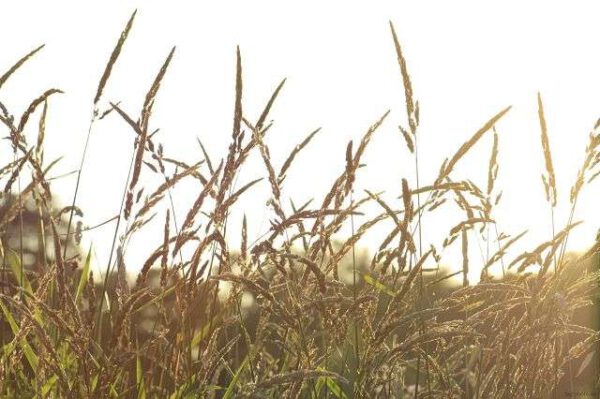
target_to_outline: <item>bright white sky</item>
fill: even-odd
[[[358,139],[387,108],[393,112],[374,138],[364,159],[369,167],[361,171],[358,189],[386,190],[384,197],[391,200],[400,193],[400,177],[413,178],[413,165],[396,127],[405,121],[404,95],[388,24],[392,20],[402,44],[421,109],[420,150],[422,183],[433,180],[444,157],[449,156],[490,117],[510,104],[514,107],[497,126],[500,137],[500,184],[505,193],[496,214],[500,229],[511,234],[530,229],[525,244],[533,245],[550,237],[550,220],[540,178],[543,168],[536,100],[537,90],[542,92],[558,181],[559,203],[556,219],[560,229],[568,215],[568,192],[582,160],[588,133],[600,114],[600,36],[597,29],[598,3],[502,2],[431,1],[413,2],[262,2],[96,1],[11,2],[3,5],[1,69],[5,69],[29,50],[45,42],[46,47],[0,90],[0,98],[19,114],[32,99],[51,86],[61,88],[66,94],[51,99],[46,160],[65,155],[56,173],[76,169],[86,134],[93,96],[110,52],[131,12],[139,8],[135,25],[105,92],[105,101],[120,101],[124,109],[136,116],[148,86],[173,44],[178,48],[158,98],[152,127],[160,127],[167,154],[192,163],[202,157],[195,138],[201,139],[214,157],[223,155],[229,143],[233,108],[235,45],[241,46],[244,71],[244,112],[254,120],[280,79],[289,78],[271,117],[276,121],[267,139],[275,165],[280,166],[292,147],[318,126],[324,128],[289,173],[283,198],[294,197],[298,203],[325,192],[344,166],[345,145],[349,139]],[[86,214],[86,224],[93,225],[117,214],[134,136],[116,116],[101,122],[93,134],[78,202]],[[600,225],[597,209],[598,186],[588,187],[579,204],[577,218],[587,220],[571,237],[572,249],[588,247]],[[470,176],[484,187],[491,141],[489,136],[462,163],[454,178]],[[248,213],[254,238],[269,227],[263,205],[269,188],[266,183],[245,198],[243,209]],[[148,253],[160,239],[157,228],[151,228],[131,245],[128,258],[131,269],[141,253]],[[100,263],[107,257],[113,225],[90,233]],[[56,182],[54,188],[64,203],[70,202],[75,182],[73,177]],[[435,240],[452,226],[451,220],[444,226],[425,220],[425,235]],[[239,184],[266,173],[260,161],[254,158]],[[191,187],[177,195],[176,206],[182,208],[195,198],[199,187]],[[2,157],[10,155],[8,145],[0,147]]]

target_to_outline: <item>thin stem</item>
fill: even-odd
[[[22,191],[21,182],[21,178],[20,173],[17,179],[18,190],[19,194],[18,197],[19,205],[18,203],[19,211],[19,245],[20,251],[19,249],[20,265],[20,286],[23,287],[24,279],[24,272],[25,274],[23,259],[24,261],[23,250],[23,231],[24,227],[23,218],[23,214],[22,210],[23,206],[21,193]],[[23,300],[23,293],[21,290],[21,300]],[[16,146],[14,156],[16,162]]]
[[[123,210],[125,203],[129,181],[135,158],[135,149],[133,150],[131,159],[126,181],[124,187],[119,213],[113,236],[106,272],[104,279],[104,283],[98,309],[98,342],[101,342],[102,332],[102,309],[108,285],[108,281],[112,267],[111,266],[117,238],[122,216]]]
[[[353,243],[352,248],[352,254],[353,276],[353,295],[354,303],[356,303],[357,297],[357,278],[356,259],[355,246]],[[359,348],[358,329],[357,320],[354,316],[354,340],[356,364],[356,372],[358,372],[360,360]],[[351,224],[352,236],[354,236],[355,232],[354,213],[351,213]],[[354,204],[353,195],[353,189],[350,193],[351,208]]]
[[[75,189],[72,202],[71,207],[68,224],[67,225],[67,232],[66,236],[69,237],[71,227],[78,194],[80,185],[83,168],[85,161],[90,138],[95,121],[97,120],[98,110],[96,106],[94,106],[92,113],[84,146],[77,175]],[[69,241],[67,240],[65,243],[63,251],[63,258],[67,257],[66,256]]]
[[[552,238],[553,243],[555,239],[555,215],[554,208],[552,205],[550,211],[551,215]],[[554,267],[554,272],[556,276],[557,270],[557,263],[556,254],[554,253],[553,257]]]
[[[570,234],[570,230],[566,232],[566,236],[563,242],[560,253],[558,261],[559,264],[562,263],[563,258],[565,254],[568,240]],[[576,207],[578,198],[578,196],[576,196],[573,201],[573,202],[567,224],[567,227],[571,225],[573,220]]]
[[[422,258],[422,211],[421,206],[420,193],[417,193],[417,205],[418,213],[417,211],[418,234],[418,245],[419,257]],[[417,191],[420,189],[419,167],[418,146],[418,140],[416,132],[414,138],[415,149],[414,153],[415,163],[415,174]],[[415,399],[418,397],[419,387],[421,359],[421,354],[419,353],[417,360],[417,364],[415,388],[415,393],[414,395]],[[422,268],[419,272],[419,290],[418,294],[419,298],[419,303],[418,307],[422,308],[423,292],[423,272]],[[429,375],[429,363],[426,359],[426,374],[428,390],[431,394],[431,389]],[[421,317],[419,317],[420,325],[419,334],[423,334],[425,327],[424,323]]]

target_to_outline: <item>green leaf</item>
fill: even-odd
[[[79,281],[77,288],[75,299],[76,304],[78,300],[88,281],[92,250],[91,244],[90,246]]]
[[[317,399],[321,397],[321,391],[323,388],[325,384],[325,380],[323,377],[319,377],[316,382],[313,391],[311,391],[311,398],[313,399]]]
[[[32,287],[24,272],[24,268],[22,266],[19,255],[14,251],[9,248],[6,254],[6,258],[11,269],[16,279],[18,284],[29,294],[33,295]]]
[[[37,370],[39,360],[37,356],[25,338],[20,340],[20,344],[26,357],[28,362],[33,370]],[[8,322],[12,332],[15,335],[17,335],[19,331],[19,327],[10,311],[0,299],[0,307],[5,318]],[[12,350],[12,347],[8,351],[9,354]]]
[[[244,360],[235,373],[232,378],[223,397],[223,399],[230,399],[234,397],[234,389],[238,383],[239,378],[241,373],[247,366],[249,361],[249,357],[247,355]]]
[[[53,375],[53,376],[49,378],[47,382],[43,385],[41,389],[42,397],[47,397],[51,389],[55,386],[58,379],[58,375]]]
[[[326,385],[328,389],[336,398],[341,399],[348,399],[347,395],[339,385],[333,378],[326,376],[320,376],[317,380],[315,387],[316,389],[317,395],[320,395],[320,392],[323,386]],[[326,369],[318,366],[317,371],[326,371]]]
[[[384,293],[392,297],[395,297],[396,293],[390,288],[384,284],[379,281],[375,279],[371,276],[367,274],[366,273],[363,277],[366,283],[367,283],[372,286],[378,291],[382,293]]]
[[[190,345],[192,349],[200,344],[200,343],[206,336],[209,330],[210,324],[211,323],[207,323],[196,333],[192,339],[192,340]]]
[[[31,285],[25,273],[21,263],[20,256],[13,250],[9,249],[6,254],[6,258],[17,281],[20,287],[29,295],[33,296],[33,290]],[[37,306],[33,312],[33,316],[40,325],[43,326],[45,325],[42,315],[41,311]]]
[[[138,396],[137,394],[138,399],[145,399],[146,397],[146,393],[144,381],[143,376],[143,369],[141,359],[139,355],[137,355],[136,358],[136,379],[138,390]]]
[[[347,399],[347,395],[345,394],[343,390],[333,378],[329,377],[320,377],[325,379],[326,384],[329,390],[336,398],[341,399]]]
[[[137,307],[133,311],[133,313],[136,313],[157,302],[167,297],[171,294],[174,293],[175,287],[176,286],[173,286],[165,290],[159,295],[157,296]]]

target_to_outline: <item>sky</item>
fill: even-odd
[[[22,1],[3,5],[1,69],[6,69],[27,52],[43,43],[47,46],[0,90],[0,99],[12,109],[24,110],[32,99],[51,86],[66,92],[50,100],[46,159],[64,156],[55,170],[57,175],[75,170],[79,164],[98,80],[120,33],[133,10],[138,9],[135,25],[106,89],[104,104],[120,101],[122,108],[136,116],[150,83],[173,45],[178,47],[158,97],[151,126],[162,129],[157,138],[170,156],[192,163],[203,158],[195,139],[200,138],[211,154],[224,154],[229,144],[233,108],[236,46],[240,46],[243,62],[245,114],[255,120],[276,85],[285,77],[287,82],[271,114],[274,123],[267,139],[275,165],[281,165],[290,150],[315,128],[323,129],[289,172],[283,196],[300,203],[325,192],[344,167],[346,142],[359,139],[370,125],[389,109],[390,115],[375,136],[363,159],[367,167],[359,172],[356,196],[364,195],[362,190],[381,191],[390,202],[399,195],[403,176],[414,185],[414,166],[396,126],[406,123],[404,94],[388,23],[393,22],[404,52],[421,112],[419,133],[420,182],[433,181],[444,158],[449,156],[492,116],[511,104],[512,110],[496,125],[499,136],[499,184],[504,194],[495,215],[500,230],[513,234],[528,230],[521,248],[526,250],[551,237],[551,225],[540,176],[544,169],[537,112],[537,92],[542,94],[557,178],[559,202],[555,215],[557,229],[564,227],[569,211],[569,190],[581,164],[588,134],[600,114],[600,35],[597,29],[598,3],[425,1],[419,2],[279,2],[271,1],[201,2],[143,1],[62,2]],[[86,225],[94,225],[117,215],[133,143],[133,135],[119,118],[110,116],[97,125],[92,133],[77,204],[84,210]],[[571,250],[582,250],[591,244],[600,225],[600,216],[596,206],[600,191],[597,185],[585,189],[574,219],[587,221],[569,239]],[[269,188],[266,182],[245,197],[233,223],[238,223],[242,211],[249,216],[251,238],[267,231],[269,214],[264,207]],[[483,139],[456,170],[455,178],[470,177],[484,188],[492,136]],[[143,254],[160,242],[161,221],[150,227],[128,248],[128,266],[134,270]],[[93,242],[98,266],[106,262],[114,226],[109,224],[88,234],[84,246]],[[73,175],[54,181],[54,191],[65,205],[72,199],[75,182]],[[425,237],[434,242],[454,224],[450,221],[423,221]],[[176,209],[184,209],[194,200],[200,187],[187,184],[175,198]],[[259,158],[254,157],[239,179],[240,184],[266,174]],[[373,245],[386,231],[381,229],[365,240],[364,246]],[[12,156],[9,145],[0,146],[0,157]],[[157,184],[147,174],[144,183]],[[448,263],[456,261],[449,253]]]

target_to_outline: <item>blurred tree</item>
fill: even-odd
[[[21,201],[17,196],[6,193],[0,196],[0,262],[0,293],[6,295],[14,295],[21,284],[13,270],[13,266],[22,271],[35,290],[39,277],[55,262],[54,243],[54,237],[46,209],[50,208],[59,233],[66,231],[66,208],[61,210],[56,203],[50,203],[48,207],[43,207],[40,201],[30,196],[19,204],[15,201]],[[78,227],[68,238],[64,235],[60,236],[61,248],[67,248],[65,260],[67,278],[76,271],[80,258],[79,242],[78,238],[81,233],[81,222],[77,222]],[[0,316],[0,344],[6,343],[12,336],[10,329],[4,318]],[[17,206],[17,211],[12,218],[9,211],[13,206]],[[10,262],[19,263],[11,266]]]
[[[7,253],[11,252],[18,257],[26,272],[35,278],[55,261],[54,238],[47,214],[37,199],[30,197],[18,205],[19,210],[14,218],[4,225],[0,231],[0,239],[4,252],[2,267],[2,281],[7,282]],[[65,216],[68,212],[69,208],[60,209],[55,202],[48,204],[58,229],[62,249],[67,248],[65,260],[72,270],[80,254],[79,243],[81,232],[81,221],[76,222],[77,227],[67,239],[65,235],[67,221]],[[0,220],[2,215],[6,215],[9,208],[19,201],[17,196],[6,194],[0,198]],[[81,216],[81,212],[76,210],[77,215]]]

